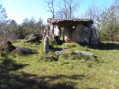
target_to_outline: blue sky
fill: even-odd
[[[40,18],[44,20],[45,23],[47,20],[47,18],[51,17],[51,14],[47,11],[48,9],[47,10],[47,5],[45,1],[46,0],[0,0],[0,2],[5,9],[6,9],[7,15],[9,19],[13,19],[18,23],[22,23],[23,19],[28,18],[29,18],[29,19],[33,17],[37,20]],[[79,14],[76,16],[80,17],[80,16],[85,13],[88,8],[89,7],[93,5],[102,9],[106,8],[110,5],[112,4],[113,0],[80,0],[79,12],[78,10],[77,14]]]

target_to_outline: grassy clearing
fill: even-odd
[[[28,55],[23,56],[25,55],[20,56],[16,54],[16,55],[11,54],[7,55],[7,58],[2,60],[1,58],[0,63],[0,89],[119,89],[119,44],[117,43],[106,43],[102,44],[99,48],[90,48],[82,46],[79,45],[75,43],[59,45],[53,45],[54,48],[69,49],[70,49],[70,52],[66,54],[68,54],[73,51],[79,50],[93,52],[97,57],[96,61],[92,59],[86,60],[86,57],[78,57],[68,56],[65,54],[63,54],[58,57],[60,59],[57,61],[51,61],[47,59],[44,58],[43,45],[43,43],[38,44],[24,43],[24,40],[19,40],[13,44],[16,46],[31,48],[40,53],[36,54]],[[51,51],[50,54],[54,54]]]

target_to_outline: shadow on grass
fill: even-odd
[[[24,84],[21,82],[20,82],[23,78],[22,74],[18,72],[16,72],[17,70],[25,67],[27,65],[23,64],[18,64],[14,61],[13,60],[6,57],[4,58],[3,58],[1,63],[0,64],[0,89],[20,89],[20,85]],[[24,76],[24,81],[26,79]],[[23,89],[22,87],[21,89]]]
[[[101,43],[98,45],[93,45],[83,44],[79,44],[82,46],[86,46],[90,48],[102,50],[118,50],[119,48],[119,44],[113,43]]]
[[[0,63],[0,72],[6,71],[4,72],[14,71],[22,68],[26,66],[26,64],[22,65],[23,64],[18,64],[14,61],[10,59],[6,58]]]
[[[97,46],[99,47],[95,47],[94,45],[94,49],[107,50],[118,50],[119,48],[119,44],[113,43],[101,43]]]
[[[44,79],[47,78],[51,80],[55,80],[59,79],[66,78],[77,80],[78,78],[78,80],[82,80],[84,77],[84,75],[82,74],[80,75],[73,75],[69,76],[63,75],[58,75],[48,76],[44,76],[40,77],[40,79]]]
[[[64,82],[64,78],[68,79],[72,80],[71,79],[75,81],[76,80],[82,80],[85,76],[83,74],[77,75],[73,75],[69,76],[65,75],[59,75],[43,76],[39,77],[39,76],[32,74],[30,74],[23,72],[18,71],[18,70],[23,68],[27,66],[28,65],[23,64],[19,64],[14,61],[14,60],[7,58],[3,60],[2,61],[0,64],[0,89],[77,89],[75,88],[76,84],[75,82],[67,81],[69,80],[65,81]],[[60,80],[63,82],[55,82],[59,80]],[[92,88],[86,88],[89,89],[94,89]]]
[[[41,81],[40,83],[39,81],[39,85],[37,89],[75,89],[73,85],[72,85],[67,82],[68,83],[60,83],[52,84],[45,82]]]
[[[49,45],[49,49],[53,51],[61,51],[63,49],[61,48],[56,48],[51,45]]]
[[[49,85],[51,85],[47,87],[49,88],[43,88],[45,89],[77,89],[75,88],[76,84],[76,83],[70,81],[69,83],[69,81],[65,81],[63,80],[63,82],[61,83],[57,82],[59,83],[53,84],[50,82],[55,82],[55,81],[65,79],[64,78],[78,80],[82,80],[84,76],[85,75],[73,75],[69,76],[63,75],[53,75],[51,76],[43,76],[39,77],[39,80],[43,81],[43,80],[47,79],[48,86]],[[42,89],[42,87],[40,87],[41,89]]]
[[[0,89],[76,89],[73,87],[75,86],[69,83],[67,84],[66,82],[62,83],[52,84],[48,81],[45,81],[45,78],[47,78],[47,76],[45,77],[40,77],[40,78],[33,74],[23,73],[25,72],[19,72],[18,70],[23,68],[28,65],[23,64],[19,64],[14,61],[13,60],[8,58],[4,58],[0,64]],[[58,79],[58,77],[49,76],[49,77],[52,82],[54,78]]]

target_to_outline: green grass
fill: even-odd
[[[19,40],[13,44],[16,46],[30,48],[40,53],[36,54],[28,55],[8,54],[5,58],[0,60],[0,89],[119,89],[119,43],[111,43],[113,42],[103,44],[98,48],[89,48],[84,46],[80,46],[80,45],[75,43],[59,45],[53,44],[51,45],[55,48],[70,49],[70,51],[61,55],[58,57],[59,61],[51,61],[47,59],[46,60],[44,56],[45,54],[43,51],[43,43],[37,44],[39,43],[34,44],[30,43],[24,43],[25,40]],[[76,51],[76,50],[92,52],[93,53],[97,56],[97,59],[88,58],[84,56],[79,56],[67,55],[74,51]],[[48,53],[51,54],[55,57],[57,56],[51,51]]]

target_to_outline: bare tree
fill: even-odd
[[[64,4],[64,8],[60,10],[62,10],[66,19],[67,18],[68,18],[67,14],[68,15],[67,2],[67,0],[63,0]]]
[[[72,18],[72,8],[73,10],[72,5],[72,0],[69,0],[69,18]]]
[[[75,0],[69,0],[68,7],[69,5],[69,18],[72,18],[74,13],[79,7],[79,1],[75,2],[73,1]]]
[[[99,16],[101,12],[101,10],[97,7],[93,5],[94,6],[89,7],[83,16],[84,18],[91,19],[96,23]]]
[[[119,5],[119,0],[114,0],[114,3],[118,5]]]
[[[59,18],[63,18],[68,19],[69,18],[73,18],[76,11],[78,10],[79,6],[79,0],[58,0],[60,1],[52,0],[46,0],[47,5],[48,7],[48,11],[52,14],[52,18],[56,18],[55,17]]]
[[[62,0],[58,3],[60,3],[59,9],[56,14],[57,17],[59,18],[63,18],[68,19],[69,18],[73,18],[76,11],[77,9],[78,11],[79,5],[79,0]]]
[[[47,11],[51,12],[52,16],[52,18],[55,18],[55,0],[46,0],[47,5],[49,10]]]

